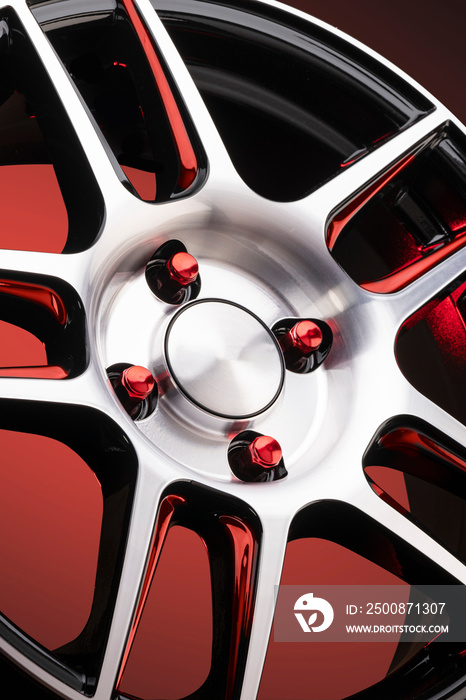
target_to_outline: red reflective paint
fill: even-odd
[[[8,368],[0,367],[0,376],[5,377],[18,377],[29,378],[52,379],[56,379],[58,380],[65,379],[69,374],[62,368],[58,366],[25,366],[23,367],[10,367]]]
[[[274,642],[272,630],[258,696],[259,700],[340,700],[371,686],[384,678],[389,670],[397,647],[397,643],[328,643]],[[285,585],[302,585],[312,592],[312,585],[403,585],[406,589],[406,602],[409,598],[410,587],[397,577],[359,555],[335,543],[318,538],[307,538],[292,541],[288,544],[280,584]]]
[[[154,575],[161,553],[176,507],[181,505],[186,502],[182,496],[170,495],[165,498],[160,505],[149,555],[149,559],[146,573],[141,593],[136,610],[129,637],[123,657],[117,684],[117,689],[120,689],[120,684],[123,678],[130,653],[144,609]]]
[[[83,460],[65,444],[44,436],[0,430],[0,473],[1,477],[0,500],[0,556],[1,566],[0,587],[0,612],[45,648],[53,650],[75,639],[87,623],[93,600],[103,507],[101,487],[96,477]]]
[[[439,444],[427,436],[414,430],[405,428],[399,428],[388,433],[381,438],[380,442],[383,447],[388,450],[397,451],[409,456],[411,460],[417,457],[431,460],[435,463],[439,460],[446,461],[456,468],[466,471],[466,461],[443,446]]]
[[[303,354],[308,355],[319,348],[322,342],[323,336],[322,332],[318,325],[311,321],[307,320],[303,320],[294,325],[293,327],[285,337],[292,346],[300,350]]]
[[[466,462],[464,450],[436,431],[434,436],[428,435],[433,429],[426,424],[418,422],[419,428],[409,425],[409,418],[408,425],[393,425],[377,436],[364,456],[364,471],[372,487],[380,497],[392,507],[414,522],[462,561],[466,561],[465,531],[464,526],[466,510],[463,497]]]
[[[173,526],[167,533],[159,559],[156,572],[145,600],[144,611],[140,617],[130,653],[118,689],[123,695],[142,700],[177,700],[189,696],[200,688],[206,680],[211,668],[212,640],[212,608],[210,571],[207,551],[201,538],[191,530],[180,526]]]
[[[462,233],[449,243],[446,243],[440,248],[431,252],[427,255],[416,260],[407,262],[405,266],[380,279],[361,283],[360,286],[369,291],[379,293],[391,293],[401,289],[420,277],[442,261],[464,246],[466,239],[466,233]]]
[[[338,238],[344,227],[362,207],[384,187],[397,175],[401,172],[414,160],[414,156],[411,155],[404,158],[398,163],[387,171],[384,175],[369,186],[333,217],[328,227],[327,234],[327,245],[330,251],[332,251]]]
[[[240,645],[244,639],[249,639],[252,621],[253,593],[253,579],[256,550],[255,539],[252,532],[242,521],[235,517],[223,515],[218,518],[229,534],[233,548],[234,558],[234,574],[235,578],[234,591],[234,598],[232,602],[232,618],[233,622],[228,672],[226,700],[233,698],[236,676],[238,668]]]
[[[193,256],[186,252],[178,252],[167,261],[167,268],[171,278],[184,286],[191,284],[197,279],[199,272],[199,267],[197,261]]]
[[[140,41],[150,66],[166,112],[180,161],[180,174],[177,185],[183,190],[188,188],[193,183],[198,170],[197,159],[175,99],[155,49],[153,41],[141,19],[135,6],[133,0],[122,0],[124,7]]]
[[[61,253],[67,241],[68,231],[68,215],[53,165],[49,164],[29,164],[25,165],[0,165],[0,198],[2,217],[2,223],[0,233],[0,248],[6,249],[56,253]]]
[[[60,324],[63,325],[67,322],[67,315],[66,308],[62,300],[54,291],[49,288],[29,283],[20,282],[4,279],[0,279],[0,294],[6,294],[24,299],[40,306],[48,310]]]
[[[249,448],[252,463],[265,468],[272,468],[277,466],[280,462],[282,458],[282,451],[278,442],[273,437],[263,435],[254,439]]]
[[[44,343],[30,332],[15,325],[0,320],[0,374],[9,369],[30,365],[47,366],[47,357]]]
[[[365,468],[365,472],[374,491],[386,502],[404,515],[408,514],[410,509],[408,496],[405,479],[402,472],[391,468],[375,466]]]
[[[154,201],[156,197],[156,193],[157,189],[156,184],[156,177],[155,173],[124,165],[120,165],[123,171],[135,189],[140,198],[145,201]]]
[[[123,371],[121,379],[123,385],[131,398],[143,400],[149,397],[155,386],[155,382],[154,378],[148,369],[138,365],[127,368]]]
[[[463,297],[466,290],[466,284],[463,280],[454,290],[446,290],[419,309],[404,322],[397,336],[395,348],[397,361],[405,377],[419,391],[450,413],[456,418],[466,424],[466,406],[464,402],[464,396],[466,389],[466,331],[465,308]]]

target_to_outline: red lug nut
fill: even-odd
[[[308,355],[319,348],[323,339],[323,335],[319,326],[312,321],[308,320],[304,320],[297,323],[293,326],[285,337],[290,345],[301,351],[304,355]]]
[[[155,386],[155,380],[149,370],[141,366],[131,366],[123,371],[121,377],[121,383],[131,398],[142,401],[149,397]]]
[[[199,273],[199,267],[197,261],[193,256],[186,252],[177,252],[167,262],[167,268],[171,278],[183,286],[191,285],[197,278]]]
[[[288,472],[285,468],[281,446],[273,437],[263,435],[251,430],[246,430],[236,435],[230,442],[227,455],[230,468],[235,476],[239,479],[246,482],[269,482],[285,478]]]
[[[262,435],[253,440],[249,446],[249,450],[252,463],[261,467],[269,469],[277,466],[280,462],[282,458],[282,451],[278,442],[273,437]]]

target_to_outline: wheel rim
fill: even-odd
[[[243,584],[246,592],[237,609],[223,653],[229,659],[211,680],[210,693],[219,682],[226,697],[256,698],[267,649],[275,604],[274,586],[279,584],[290,527],[297,529],[296,516],[313,503],[334,502],[357,509],[364,517],[389,531],[392,539],[418,551],[419,560],[432,561],[445,572],[445,581],[465,581],[464,565],[436,541],[376,495],[369,487],[360,462],[380,427],[391,417],[407,414],[433,425],[449,438],[464,445],[464,426],[414,388],[400,371],[393,348],[400,329],[407,319],[459,277],[464,270],[463,250],[444,258],[395,294],[377,294],[356,284],[329,253],[326,235],[337,216],[386,175],[454,118],[441,105],[419,93],[424,112],[417,107],[381,145],[353,155],[339,172],[326,172],[296,197],[254,192],[244,181],[244,171],[229,154],[183,62],[149,1],[135,4],[127,0],[123,9],[153,37],[176,88],[174,97],[198,155],[198,179],[184,179],[180,192],[155,207],[121,185],[121,167],[102,140],[69,78],[24,2],[11,3],[44,63],[70,118],[105,202],[105,222],[94,242],[68,255],[7,250],[2,253],[5,279],[27,285],[46,280],[67,299],[56,279],[64,281],[87,318],[88,357],[67,381],[8,376],[0,379],[4,408],[15,417],[1,427],[17,431],[24,421],[12,407],[18,399],[31,405],[65,405],[71,416],[98,412],[118,427],[119,437],[138,458],[137,480],[134,475],[134,457],[128,457],[128,483],[136,483],[121,515],[121,549],[107,606],[109,629],[101,646],[96,687],[88,677],[60,675],[57,666],[17,643],[15,630],[2,641],[3,650],[47,686],[67,698],[81,697],[80,689],[107,700],[119,685],[137,628],[138,614],[161,550],[157,537],[181,506],[176,499],[192,500],[191,511],[208,500],[201,487],[210,487],[223,506],[220,523],[224,537],[231,538],[234,566],[247,538],[250,549]],[[283,389],[279,380],[271,401],[263,401],[259,410],[242,410],[226,419],[218,409],[202,410],[177,387],[163,350],[167,332],[180,310],[153,297],[145,280],[145,267],[159,246],[178,238],[198,260],[202,284],[198,302],[188,300],[181,309],[227,302],[271,328],[284,318],[316,318],[329,324],[335,341],[322,367],[307,375],[287,371]],[[231,475],[226,452],[232,436],[251,429],[279,440],[289,476],[272,484],[244,484]],[[107,382],[106,368],[121,361],[149,367],[162,389],[157,409],[145,420],[135,424],[125,414]],[[237,10],[202,2],[199,14],[227,24],[237,15],[277,27],[281,8],[267,3],[246,4]],[[178,12],[189,18],[193,11],[180,2],[180,8],[158,8],[169,30]],[[210,74],[199,65],[192,73],[203,91]],[[232,76],[221,88],[229,95],[238,84]],[[290,24],[308,22],[301,14],[290,12]],[[204,533],[201,537],[215,549],[217,540]],[[244,98],[250,106],[254,97],[246,89]],[[192,495],[185,482],[196,481]],[[31,408],[30,425],[39,420]]]

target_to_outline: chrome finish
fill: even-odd
[[[168,366],[173,378],[183,393],[206,411],[229,418],[243,419],[265,411],[277,398],[284,382],[284,366],[280,350],[273,335],[264,324],[244,308],[233,304],[215,300],[204,300],[185,307],[173,319],[167,331],[165,349]]]

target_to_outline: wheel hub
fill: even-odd
[[[185,307],[174,317],[167,331],[165,349],[169,369],[180,390],[195,403],[208,412],[230,418],[243,418],[259,414],[264,411],[277,399],[284,382],[284,367],[279,347],[273,335],[261,321],[247,310],[235,304],[218,300],[205,300]]]

